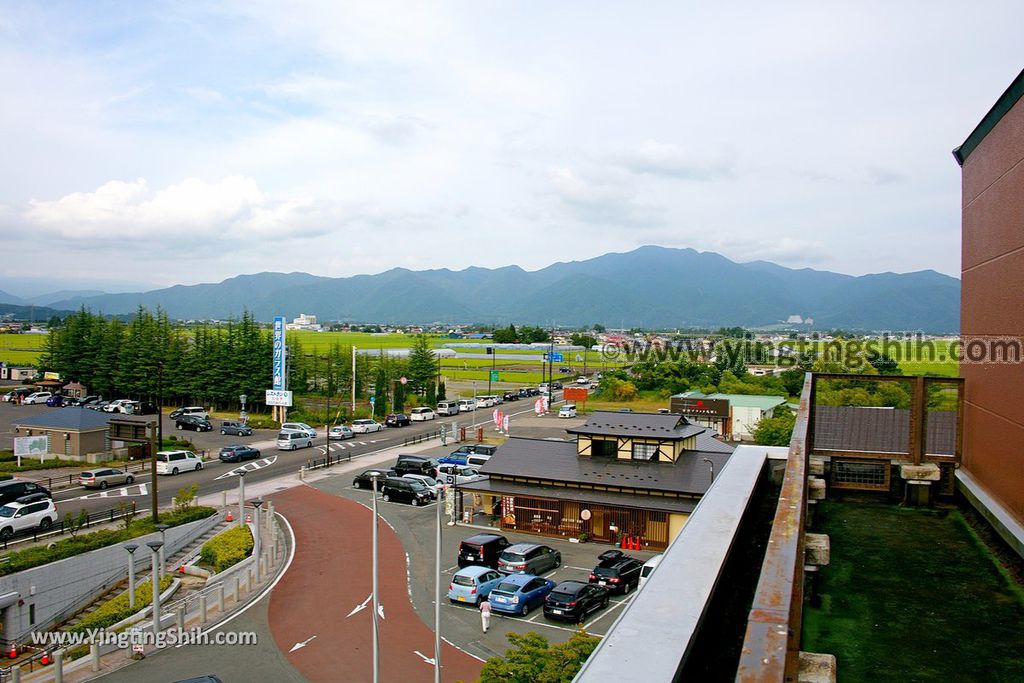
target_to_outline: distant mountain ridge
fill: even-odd
[[[587,325],[599,322],[610,326],[675,327],[759,326],[779,322],[794,314],[813,318],[816,327],[956,332],[959,327],[960,280],[930,270],[904,274],[888,273],[854,276],[810,269],[792,269],[763,261],[737,263],[713,252],[647,246],[625,253],[612,253],[582,261],[556,263],[534,272],[515,267],[413,271],[398,267],[375,275],[332,278],[300,273],[263,273],[233,277],[218,283],[174,286],[149,292],[77,296],[49,303],[53,308],[74,309],[83,306],[107,314],[128,314],[140,305],[162,308],[177,319],[226,319],[250,310],[261,321],[279,315],[315,314],[322,320],[389,323],[474,322]]]

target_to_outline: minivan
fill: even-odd
[[[207,410],[203,407],[199,406],[190,406],[188,407],[182,407],[173,411],[168,415],[169,419],[174,420],[181,416],[190,415],[198,416],[204,419],[208,419],[209,417]]]
[[[381,490],[381,494],[384,501],[406,502],[414,506],[427,504],[433,498],[433,494],[422,481],[397,477],[388,477],[384,482]]]
[[[467,457],[466,465],[478,471],[492,456],[480,454],[472,454]]]
[[[394,469],[399,476],[406,474],[420,474],[430,476],[436,478],[437,474],[438,462],[431,458],[413,455],[400,455]]]
[[[459,412],[469,412],[473,411],[477,409],[477,401],[470,399],[462,399],[458,401],[458,406]]]
[[[662,554],[658,554],[647,560],[642,567],[639,582],[639,586],[642,587],[650,576],[654,571],[660,562],[663,556]]]
[[[162,451],[157,453],[157,463],[156,470],[157,474],[167,474],[176,475],[180,472],[198,470],[202,470],[202,461],[196,454],[190,451]]]
[[[442,401],[437,404],[437,409],[436,411],[438,415],[445,416],[457,415],[459,412],[459,407],[456,402]]]
[[[436,417],[434,410],[429,407],[419,407],[411,409],[410,413],[410,421],[426,421],[435,419]]]
[[[460,568],[473,565],[490,567],[493,569],[497,568],[500,555],[510,544],[506,537],[496,534],[485,533],[475,535],[461,542],[458,557],[458,564]]]
[[[508,547],[500,554],[497,569],[504,574],[522,573],[540,576],[549,571],[558,568],[561,564],[561,553],[548,546],[534,543],[518,543]]]
[[[316,437],[317,433],[315,429],[306,423],[295,422],[293,423],[283,423],[281,429],[283,431],[293,431],[304,432],[311,437]]]
[[[29,494],[42,493],[49,497],[53,497],[49,490],[33,482],[18,480],[0,481],[0,505],[4,505],[8,503],[16,501],[17,499]]]
[[[278,434],[277,441],[277,448],[280,450],[295,450],[301,448],[313,447],[313,439],[306,431],[282,431]]]

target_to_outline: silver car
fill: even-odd
[[[86,488],[96,488],[105,489],[112,486],[128,485],[134,483],[134,475],[117,468],[100,468],[81,472],[79,478],[80,485]]]

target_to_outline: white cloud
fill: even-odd
[[[733,172],[734,161],[723,154],[715,157],[694,154],[683,149],[679,146],[648,140],[637,148],[620,154],[617,160],[622,167],[634,173],[654,175],[686,180],[706,181],[731,176]]]

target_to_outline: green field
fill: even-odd
[[[342,346],[349,346],[354,345],[358,348],[371,349],[378,348],[412,348],[417,335],[395,334],[379,334],[352,332],[319,332],[304,330],[293,330],[286,333],[288,342],[297,341],[301,344],[303,352],[326,351],[335,344]],[[429,336],[432,346],[438,346],[448,339],[438,336]]]
[[[883,353],[887,355],[899,364],[902,374],[909,375],[932,375],[954,377],[959,375],[959,365],[951,348],[952,340],[938,339],[936,340],[912,340],[907,342],[872,340],[859,340],[843,343],[849,344],[852,349],[861,351]],[[826,343],[817,341],[808,342],[786,342],[796,349],[821,352]]]
[[[37,360],[47,339],[47,335],[35,334],[0,334],[0,361],[16,365],[33,365]]]

